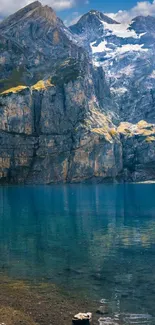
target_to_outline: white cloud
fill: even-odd
[[[76,6],[76,1],[74,0],[55,0],[57,1],[53,0],[43,0],[42,2],[46,4],[48,4],[54,9],[59,11],[60,10],[69,9],[75,6]]]
[[[21,8],[35,1],[31,0],[0,0],[0,16],[4,17],[15,12]],[[88,0],[41,0],[40,2],[44,5],[48,5],[52,7],[55,10],[59,11],[72,8],[77,6],[81,4],[87,4],[88,2]]]
[[[80,12],[73,12],[72,14],[65,18],[67,19],[64,20],[64,24],[67,26],[70,26],[76,24],[81,17],[82,16],[78,13]]]
[[[128,10],[120,10],[116,13],[108,13],[108,17],[109,16],[114,19],[120,22],[127,23],[128,23],[134,18],[141,15],[144,16],[149,16],[147,15],[155,16],[155,0],[152,1],[154,2],[144,1],[138,2],[136,6],[135,6],[131,9],[127,11]]]

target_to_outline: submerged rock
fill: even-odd
[[[99,320],[99,325],[121,325],[116,321],[114,321],[116,320],[110,317],[102,317],[104,318],[99,318],[98,322]]]
[[[102,315],[109,314],[110,313],[110,309],[108,305],[106,304],[104,304],[98,308],[96,312],[98,314]]]

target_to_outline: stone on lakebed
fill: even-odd
[[[90,312],[86,313],[80,313],[74,316],[72,320],[72,324],[76,324],[74,325],[80,324],[84,324],[89,325],[91,323],[92,319],[92,313],[88,313]]]

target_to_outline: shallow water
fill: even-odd
[[[111,315],[101,317],[100,324],[138,324],[155,325],[155,311],[154,307],[155,293],[155,184],[126,184],[124,185],[77,185],[34,187],[0,187],[0,271],[13,278],[28,279],[35,282],[40,281],[55,283],[67,289],[70,293],[77,292],[81,297],[85,296],[98,301],[99,305],[108,304]]]

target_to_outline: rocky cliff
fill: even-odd
[[[106,111],[104,112],[100,109],[99,102],[104,100],[95,94],[95,86],[93,82],[91,67],[89,64],[83,66],[82,72],[79,69],[79,63],[72,60],[62,63],[52,80],[40,81],[36,84],[29,87],[23,86],[11,88],[1,93],[0,100],[1,114],[0,125],[1,148],[0,155],[0,169],[1,183],[44,183],[49,184],[55,182],[77,182],[90,180],[115,179],[122,167],[121,158],[122,150],[118,135],[114,140],[110,134],[110,130],[114,127],[111,116]],[[104,88],[104,78],[98,78],[98,69],[92,73],[97,75],[95,80]],[[102,132],[97,132],[100,127]]]
[[[133,117],[123,106],[123,112],[118,98],[114,96],[106,74],[103,69],[102,65],[93,64],[91,53],[91,43],[94,39],[82,39],[80,35],[80,28],[67,29],[51,8],[42,6],[39,2],[35,2],[5,20],[0,25],[0,69],[1,73],[0,88],[0,184],[18,183],[31,184],[47,184],[63,182],[114,181],[141,181],[155,178],[155,126],[150,121],[154,115],[153,107],[148,104],[148,97],[141,96],[141,104],[146,107],[147,116],[144,116],[138,105]],[[96,19],[95,12],[90,13],[95,16],[96,31],[102,27],[100,22],[98,26],[98,19],[104,20],[106,24],[115,25],[120,25],[104,15],[98,14]],[[86,26],[90,26],[92,17],[83,17],[80,27],[86,22]],[[131,112],[135,112],[132,104],[133,96],[130,92],[131,100]],[[149,94],[153,105],[153,88]]]

